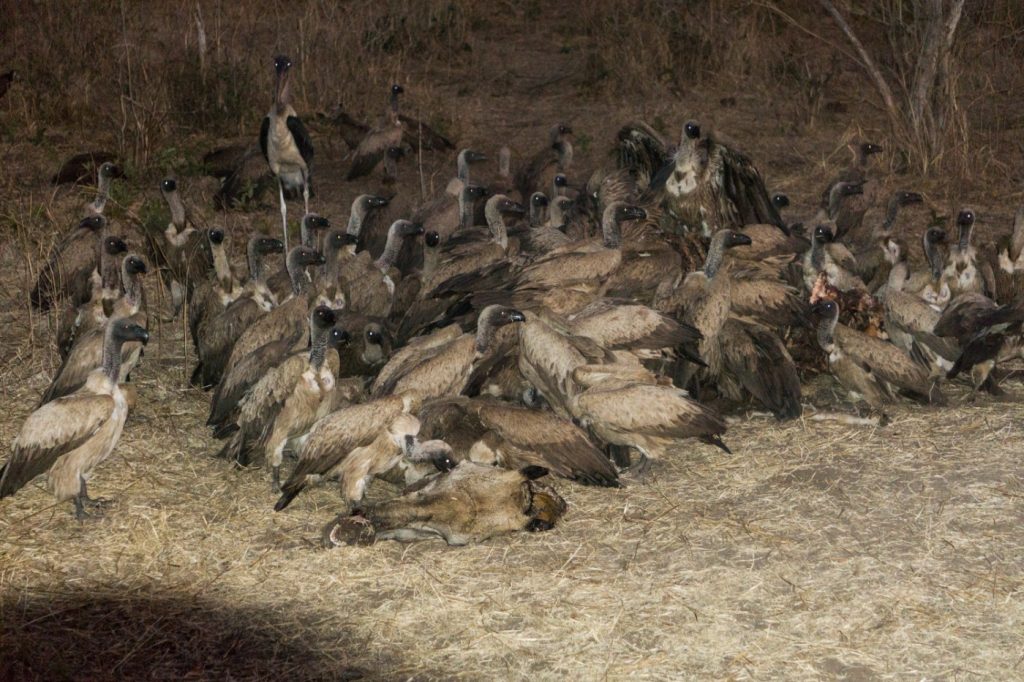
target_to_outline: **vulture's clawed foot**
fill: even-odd
[[[80,496],[76,496],[73,500],[75,517],[78,521],[82,522],[90,520],[95,520],[101,517],[104,511],[112,505],[112,501],[102,498],[91,498]],[[89,512],[85,511],[88,507]]]
[[[628,473],[632,475],[639,483],[644,484],[648,483],[651,470],[652,460],[641,452],[638,457],[637,462],[628,469]]]

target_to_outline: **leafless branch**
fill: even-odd
[[[891,90],[874,61],[856,34],[842,15],[830,0],[820,0],[821,3],[831,15],[836,23],[847,37],[859,56],[861,63],[874,83],[886,107],[894,121],[899,121],[899,110]]]

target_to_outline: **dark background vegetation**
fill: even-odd
[[[450,0],[306,1],[267,4],[211,1],[184,3],[4,1],[6,20],[0,65],[19,68],[24,83],[4,101],[4,136],[46,141],[56,129],[112,147],[143,170],[175,161],[197,137],[214,139],[252,133],[267,107],[272,74],[268,55],[286,51],[297,63],[295,93],[299,112],[327,111],[338,102],[358,117],[373,115],[379,110],[381,84],[395,79],[410,86],[410,97],[429,120],[457,138],[475,125],[460,113],[460,101],[508,84],[507,74],[474,66],[497,47],[531,49],[528,39],[537,37],[571,58],[572,72],[552,75],[535,94],[564,98],[567,115],[595,100],[617,100],[627,107],[639,98],[685,100],[697,90],[757,96],[759,107],[787,110],[794,136],[816,127],[824,110],[845,112],[870,127],[884,106],[847,40],[820,3],[803,0],[601,0],[569,3]],[[937,96],[950,111],[938,148],[921,151],[910,136],[892,140],[900,152],[895,161],[912,164],[914,171],[959,176],[1007,175],[1020,162],[1021,148],[1002,134],[1024,126],[1019,98],[1024,60],[1024,4],[1013,0],[967,2],[954,41],[948,82]],[[926,6],[935,0],[876,0],[838,5],[901,101],[910,94],[915,64],[926,43]],[[525,55],[504,65],[509,72],[530,59]],[[519,93],[526,108],[530,93]]]

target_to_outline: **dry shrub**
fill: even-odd
[[[665,88],[679,93],[727,72],[736,77],[765,77],[773,64],[771,48],[764,41],[778,30],[774,18],[764,9],[749,3],[741,5],[715,0],[682,3],[669,0],[631,1],[600,0],[588,3],[580,9],[579,25],[592,44],[588,60],[588,71],[595,84],[623,95],[649,95]]]
[[[860,102],[882,105],[844,36],[820,4],[793,0],[593,0],[570,10],[535,0],[491,6],[468,0],[381,0],[375,3],[310,0],[268,4],[219,2],[157,3],[42,0],[32,3],[6,3],[5,19],[10,18],[0,56],[3,67],[17,67],[25,78],[4,100],[6,135],[41,140],[45,131],[73,131],[76,145],[86,131],[93,146],[111,146],[142,171],[166,164],[167,148],[191,151],[215,138],[253,136],[270,101],[272,53],[285,52],[296,62],[295,95],[299,111],[307,115],[339,105],[358,118],[371,119],[383,106],[387,84],[395,80],[411,85],[407,107],[444,132],[456,135],[468,126],[444,86],[461,77],[458,94],[471,92],[482,75],[469,68],[488,40],[522,41],[549,30],[565,52],[581,52],[580,93],[669,103],[705,91],[754,96],[799,130],[815,126],[825,102],[847,100],[861,117],[849,123],[873,129],[900,153],[899,166],[955,180],[1009,172],[1005,157],[998,154],[1004,131],[1024,125],[1013,95],[1024,86],[1024,75],[1015,66],[1024,55],[1024,5],[1014,0],[967,3],[946,76],[934,91],[933,112],[922,129],[892,124],[887,131],[874,126]],[[927,0],[874,0],[862,3],[837,1],[904,108],[914,59],[924,40],[911,9]],[[514,82],[517,68],[486,74],[495,82]]]

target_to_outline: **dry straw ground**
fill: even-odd
[[[655,468],[652,481],[609,492],[559,482],[570,508],[553,532],[505,537],[457,550],[436,542],[320,551],[316,535],[338,506],[335,490],[323,487],[277,515],[264,471],[235,471],[209,456],[215,447],[203,428],[207,396],[188,388],[180,324],[161,324],[134,379],[141,397],[114,456],[96,472],[93,493],[117,500],[103,520],[80,525],[37,484],[0,503],[0,678],[381,679],[727,678],[732,679],[1006,679],[1024,677],[1024,549],[1023,386],[1011,377],[1003,400],[953,390],[953,406],[940,410],[901,405],[886,429],[842,426],[807,418],[782,426],[759,417],[737,420],[727,437],[735,456],[690,443]],[[196,157],[214,142],[251,135],[267,102],[267,55],[287,49],[299,57],[300,110],[307,116],[340,100],[357,115],[382,106],[381,85],[396,77],[406,83],[412,108],[462,141],[493,152],[499,139],[528,154],[554,120],[573,121],[583,169],[598,164],[619,123],[640,116],[672,132],[686,117],[710,121],[756,159],[772,186],[787,190],[803,208],[845,159],[845,141],[864,135],[895,147],[859,71],[844,60],[824,87],[831,52],[818,38],[842,44],[826,16],[796,3],[600,3],[581,11],[538,3],[390,2],[370,10],[355,3],[271,5],[257,18],[215,2],[202,4],[212,96],[172,84],[197,64],[195,8],[56,3],[0,6],[15,21],[0,64],[20,66],[24,78],[0,104],[0,209],[3,233],[0,338],[1,442],[9,444],[54,370],[48,320],[29,311],[26,294],[35,262],[78,212],[84,195],[50,188],[47,178],[64,154],[94,147],[120,147],[133,174],[116,192],[115,223],[139,243],[123,216],[150,209],[159,176],[174,171],[206,224],[226,225],[236,246],[248,230],[276,228],[276,205],[225,216],[209,210],[212,184],[193,175]],[[925,190],[936,215],[970,201],[982,218],[985,238],[1008,228],[1021,178],[1019,101],[1008,95],[1020,72],[997,65],[1021,58],[1015,3],[993,3],[966,20],[964,103],[970,119],[969,175],[893,175],[890,185]],[[343,183],[344,149],[326,127],[316,126],[318,210],[341,221],[358,187]],[[403,165],[399,213],[419,192],[415,164]],[[808,386],[809,404],[834,403],[833,385],[821,377]],[[426,159],[425,178],[439,183],[449,171],[440,159]],[[155,281],[148,300],[162,304]],[[395,492],[382,482],[370,494]],[[897,172],[898,153],[885,160]]]

